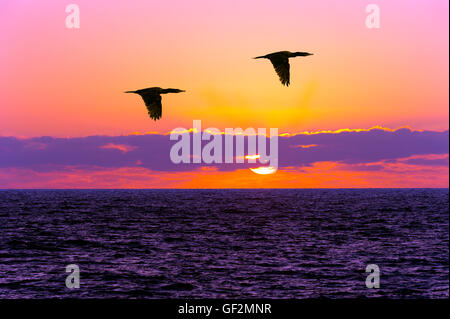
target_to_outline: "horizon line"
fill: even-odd
[[[79,190],[362,190],[360,189],[369,190],[384,190],[388,189],[395,190],[418,189],[431,189],[448,190],[450,187],[388,187],[384,188],[376,187],[327,187],[305,188],[272,188],[245,188],[239,188],[0,188],[0,191],[17,190]]]

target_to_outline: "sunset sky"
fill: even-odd
[[[345,1],[326,0],[236,1],[155,1],[149,0],[105,1],[3,0],[0,4],[0,188],[56,188],[173,187],[203,188],[240,187],[448,187],[449,45],[449,4],[447,0]],[[258,175],[246,168],[226,169],[206,165],[177,171],[145,164],[146,158],[133,158],[133,162],[119,160],[113,165],[104,165],[99,162],[54,161],[53,143],[76,143],[80,153],[87,151],[88,136],[101,135],[106,140],[94,145],[102,150],[97,156],[130,156],[140,148],[153,146],[132,140],[124,144],[119,137],[149,133],[167,138],[167,145],[173,144],[165,134],[177,127],[191,128],[193,120],[201,120],[203,127],[230,128],[278,128],[279,134],[306,132],[320,132],[326,143],[320,156],[306,163],[301,157],[307,154],[287,152],[290,164],[269,175]],[[152,86],[183,88],[187,93],[163,95],[163,117],[157,122],[150,119],[140,97],[122,92]],[[269,61],[251,58],[280,50],[313,52],[314,56],[291,59],[291,84],[288,88],[281,85]],[[354,151],[342,157],[335,157],[337,149],[362,150],[358,145],[374,135],[374,148],[381,151],[362,160]],[[80,9],[80,29],[66,29],[66,5],[76,3]],[[380,29],[366,28],[366,6],[371,2],[380,7]],[[383,138],[389,139],[396,134],[408,136],[385,151]],[[337,135],[343,141],[335,145],[325,138]],[[424,138],[422,132],[433,147],[421,148]],[[104,148],[108,143],[125,146],[126,152],[117,147]],[[30,162],[11,161],[29,155]],[[163,161],[170,159],[167,152],[161,155]],[[118,137],[117,141],[107,141],[108,137]],[[398,148],[405,152],[392,152]]]

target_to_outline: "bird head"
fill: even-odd
[[[161,89],[160,94],[173,93],[178,93],[185,92],[185,90],[176,89],[172,88],[167,88],[169,89]]]
[[[314,54],[307,52],[306,52],[295,52],[291,55],[294,56],[309,56]]]

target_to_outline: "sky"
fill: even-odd
[[[361,0],[275,1],[178,1],[98,1],[3,0],[0,7],[0,188],[124,188],[321,187],[448,187],[449,43],[448,0],[366,1]],[[280,163],[289,163],[269,175],[256,174],[247,167],[235,166],[224,168],[219,165],[180,166],[177,170],[156,164],[151,151],[157,142],[171,146],[167,133],[178,127],[191,128],[194,120],[201,120],[203,127],[230,128],[277,128],[286,145],[297,145],[295,138],[321,136],[327,141],[304,141],[315,147],[297,148],[303,152],[294,153],[280,149]],[[122,92],[152,86],[183,88],[185,93],[164,95],[162,120],[152,122],[140,97]],[[251,58],[280,50],[312,52],[313,56],[291,59],[291,86],[282,86],[269,61]],[[80,29],[67,29],[65,8],[72,2],[80,7]],[[366,28],[366,6],[371,2],[380,7],[380,29]],[[95,155],[87,162],[71,153],[85,154],[88,149]],[[59,152],[72,155],[73,161],[58,161]],[[163,150],[158,161],[164,163],[169,160],[168,150]],[[94,149],[89,138],[93,136],[101,136]],[[114,158],[114,165],[104,165],[104,157]],[[409,133],[408,139],[394,139],[393,136]],[[144,138],[139,142],[126,140],[128,136]],[[432,147],[423,149],[425,135]],[[318,150],[321,155],[305,161],[309,156]],[[163,139],[157,141],[144,139],[149,135]],[[391,137],[397,144],[386,146]],[[21,156],[27,156],[30,161],[20,161]],[[62,142],[72,147],[60,148]]]

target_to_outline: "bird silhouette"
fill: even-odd
[[[275,70],[278,75],[280,80],[283,85],[289,86],[290,82],[290,69],[289,58],[300,56],[306,56],[313,55],[312,53],[304,52],[298,52],[280,51],[261,56],[255,57],[254,59],[266,58],[270,60]]]
[[[144,101],[148,111],[149,117],[156,121],[160,119],[162,115],[162,111],[161,94],[172,93],[176,93],[185,92],[184,90],[174,89],[173,88],[163,89],[159,87],[150,87],[152,88],[147,88],[134,91],[126,91],[123,93],[134,93],[140,95]]]

